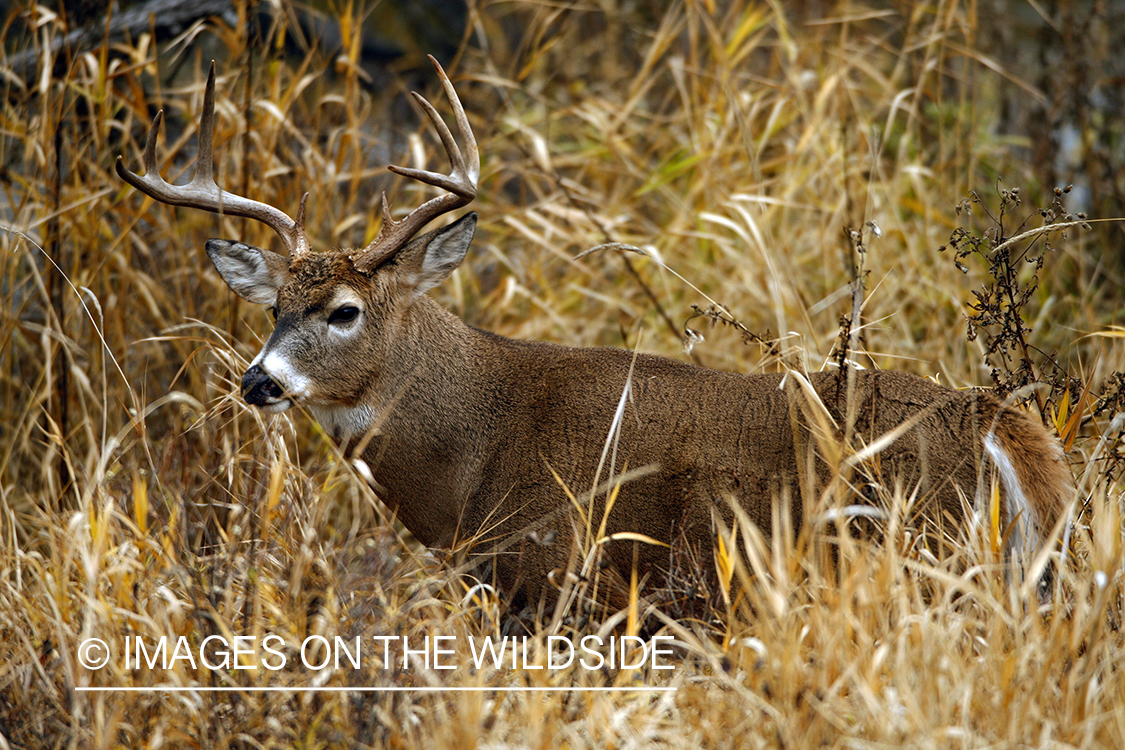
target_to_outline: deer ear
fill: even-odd
[[[288,259],[278,254],[239,242],[229,240],[211,239],[206,242],[206,251],[221,276],[235,294],[251,302],[262,304],[274,304],[278,290],[288,277]]]
[[[419,239],[414,248],[404,248],[404,257],[402,262],[410,280],[415,295],[420,295],[444,281],[462,262],[474,236],[477,219],[477,213],[471,212],[453,224],[439,229]]]

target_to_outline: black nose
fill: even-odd
[[[261,406],[276,402],[283,397],[283,391],[268,375],[259,365],[253,365],[244,375],[241,381],[241,391],[244,401],[248,404],[255,406]]]

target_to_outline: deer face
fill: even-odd
[[[277,323],[275,329],[243,377],[240,389],[245,402],[271,412],[283,411],[298,403],[312,407],[354,407],[380,375],[389,347],[408,345],[396,336],[402,316],[419,296],[445,279],[463,260],[475,231],[476,213],[470,213],[455,223],[416,238],[370,272],[359,271],[349,252],[307,253],[293,259],[231,240],[210,240],[205,248],[220,274],[234,292],[250,302],[271,305]]]

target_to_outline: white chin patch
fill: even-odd
[[[287,410],[293,406],[293,400],[286,398],[278,401],[262,405],[261,410],[267,413],[280,413]]]

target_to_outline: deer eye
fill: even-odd
[[[328,322],[329,325],[338,324],[344,324],[355,320],[359,313],[359,307],[348,305],[336,309],[329,315]]]

